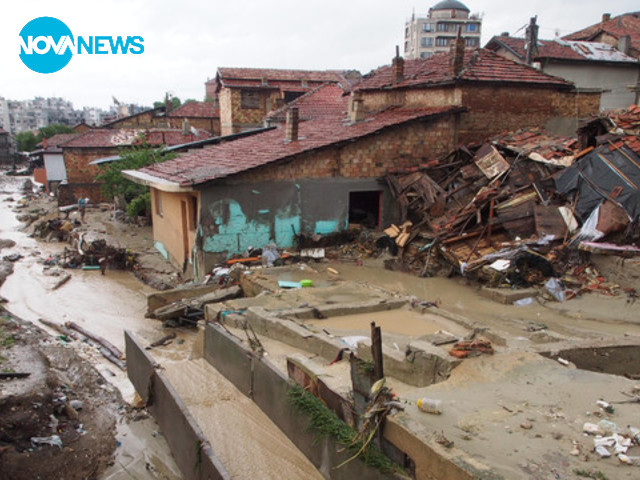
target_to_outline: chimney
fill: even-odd
[[[289,142],[298,141],[298,136],[299,113],[297,107],[293,107],[288,110],[286,115],[285,134],[285,141]]]
[[[396,54],[392,61],[392,83],[395,85],[402,82],[404,79],[404,60],[399,54],[399,46],[396,46]]]
[[[603,13],[602,18],[602,24],[604,24],[606,22],[610,21],[611,17],[611,14],[609,13]]]
[[[503,32],[502,32],[500,36],[504,37],[508,37],[510,36],[509,32],[505,32],[507,31]]]
[[[462,38],[460,29],[458,29],[456,38],[451,46],[450,51],[450,70],[452,77],[457,78],[461,74],[464,64],[465,42],[464,38]]]
[[[364,105],[361,93],[359,92],[352,92],[350,97],[349,114],[349,119],[352,124],[364,120]]]
[[[525,43],[526,55],[525,62],[527,65],[531,65],[535,56],[537,54],[538,46],[538,32],[539,28],[536,22],[538,17],[536,16],[530,18],[530,25],[526,28],[525,39]]]
[[[631,43],[631,39],[630,35],[622,35],[618,40],[618,44],[617,46],[618,50],[626,55],[629,55],[630,51]]]
[[[47,139],[48,138],[44,137],[42,139],[42,147],[43,149],[47,149]]]

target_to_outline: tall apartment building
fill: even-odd
[[[470,14],[469,8],[457,0],[443,0],[432,6],[426,16],[418,16],[414,13],[405,25],[405,34],[404,57],[408,59],[427,58],[437,52],[449,52],[449,46],[454,40],[459,30],[468,48],[475,48],[480,46],[481,28],[482,20],[478,14]]]

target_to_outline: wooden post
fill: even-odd
[[[374,374],[373,382],[378,381],[384,377],[383,366],[382,341],[381,338],[381,327],[376,327],[375,322],[371,322],[371,337],[372,343],[371,347],[373,363],[373,376]]]

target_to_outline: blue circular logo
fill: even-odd
[[[73,35],[65,23],[53,17],[39,17],[27,23],[20,32],[20,57],[23,63],[30,69],[36,72],[46,74],[57,72],[66,66],[72,58],[74,46]]]

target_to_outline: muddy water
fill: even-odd
[[[374,284],[388,291],[409,296],[416,296],[421,300],[438,301],[441,309],[464,316],[471,321],[506,332],[517,337],[526,334],[527,327],[533,322],[547,324],[550,330],[567,337],[601,337],[603,333],[618,335],[640,336],[640,318],[637,314],[637,305],[627,304],[625,296],[609,298],[594,294],[587,294],[580,298],[571,300],[564,303],[551,302],[543,305],[537,302],[530,306],[522,307],[501,304],[480,295],[476,288],[466,285],[463,278],[418,278],[399,272],[385,270],[373,261],[369,261],[371,265],[359,266],[348,264],[331,265],[340,272],[340,277],[345,280]]]
[[[164,363],[164,372],[189,409],[211,444],[213,449],[233,478],[238,480],[269,479],[319,479],[323,478],[310,462],[252,401],[243,395],[229,382],[202,358],[188,362]]]
[[[434,333],[440,330],[446,330],[456,334],[466,334],[464,330],[453,322],[428,313],[422,314],[418,312],[401,309],[370,313],[338,316],[320,320],[314,320],[306,322],[318,328],[323,328],[332,332],[340,330],[345,331],[357,331],[364,335],[369,335],[371,328],[370,323],[374,322],[382,328],[383,333],[387,332],[416,337]]]
[[[19,187],[25,179],[4,177],[0,173],[0,239],[9,239],[17,242],[15,247],[3,249],[0,255],[19,252],[24,258],[14,264],[14,273],[10,275],[0,289],[0,294],[8,300],[6,308],[18,317],[43,327],[37,319],[42,318],[61,324],[67,321],[74,321],[94,333],[101,335],[123,350],[124,346],[123,330],[128,329],[152,338],[161,336],[160,323],[143,318],[146,302],[144,292],[148,290],[129,273],[109,271],[104,277],[98,272],[66,271],[73,276],[65,285],[55,291],[51,289],[60,277],[45,276],[41,260],[62,250],[65,246],[61,244],[40,244],[19,230],[21,224],[12,210],[21,196]],[[115,452],[114,465],[101,475],[103,480],[126,480],[134,478],[161,478],[167,480],[179,480],[182,476],[162,435],[158,434],[158,426],[153,419],[126,424],[121,417],[118,422],[117,439],[122,445]],[[133,399],[134,390],[125,373],[104,359],[95,349],[84,344],[75,346],[80,355],[88,359],[103,376],[120,391],[124,399],[129,401]],[[6,201],[10,196],[17,201],[11,202]]]

